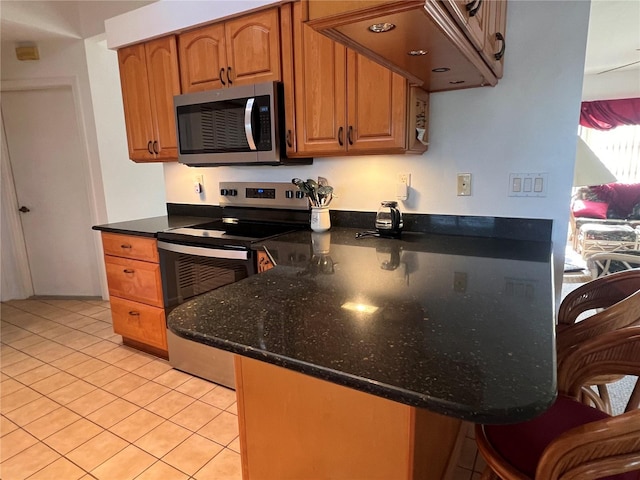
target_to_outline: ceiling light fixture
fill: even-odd
[[[387,32],[395,28],[396,26],[397,25],[391,23],[385,22],[381,23],[379,23],[370,25],[368,28],[371,32],[376,33],[382,33]]]
[[[423,50],[422,49],[418,50],[412,50],[408,52],[408,55],[413,56],[420,56],[427,55],[429,52],[427,50]]]

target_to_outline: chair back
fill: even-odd
[[[559,308],[558,317],[558,327],[573,325],[581,313],[593,309],[608,308],[626,298],[640,289],[640,269],[632,269],[597,278],[579,287],[566,295]]]
[[[554,480],[575,479],[596,479],[640,470],[640,410],[636,409],[623,414],[583,425],[568,431],[556,438],[545,450],[538,464],[536,479]],[[583,385],[590,384],[592,379],[606,375],[640,375],[640,326],[634,326],[622,330],[611,332],[585,342],[573,351],[558,369],[558,388],[561,393],[578,399]]]
[[[556,337],[558,369],[566,357],[583,342],[601,335],[605,333],[640,324],[640,285],[636,285],[634,292],[605,309],[569,327],[559,329]],[[619,283],[625,287],[632,284],[627,280]],[[629,290],[615,290],[623,294]],[[640,274],[636,280],[640,283]]]

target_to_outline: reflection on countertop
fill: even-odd
[[[175,309],[168,317],[168,327],[178,335],[407,404],[477,422],[506,423],[528,419],[544,411],[555,397],[555,366],[551,243],[415,233],[403,233],[402,239],[355,238],[356,229],[334,228],[325,233],[298,232],[278,237],[263,244],[277,265],[274,269],[201,296]]]

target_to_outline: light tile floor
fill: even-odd
[[[122,345],[121,337],[113,333],[108,301],[52,300],[24,300],[4,302],[0,307],[0,470],[1,479],[58,480],[90,479],[109,480],[219,480],[241,479],[236,399],[234,391],[172,369],[166,361]],[[453,480],[478,480],[484,464],[476,448],[470,423]]]

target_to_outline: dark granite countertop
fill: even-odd
[[[170,215],[160,216],[121,222],[92,226],[94,230],[131,235],[150,237],[156,237],[158,232],[164,231],[172,228],[176,228],[194,225],[207,222],[214,219],[198,216]]]
[[[168,316],[168,327],[180,336],[403,403],[479,423],[512,423],[532,418],[547,409],[556,396],[554,319],[551,244],[547,242],[470,237],[425,233],[404,233],[401,240],[368,237],[355,240],[356,229],[333,227],[329,232],[318,234],[307,231],[284,235],[263,244],[278,266],[266,272],[197,297],[177,307]]]

